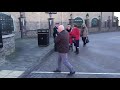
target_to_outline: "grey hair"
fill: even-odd
[[[58,29],[59,28],[61,28],[61,30],[64,30],[65,29],[63,25],[59,25]]]

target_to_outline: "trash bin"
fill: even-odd
[[[39,29],[37,30],[38,36],[38,46],[48,46],[49,44],[49,29]]]
[[[1,29],[0,31],[0,48],[4,47],[3,46],[2,35]]]

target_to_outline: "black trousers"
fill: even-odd
[[[76,49],[75,53],[78,54],[79,54],[79,40],[75,40],[74,45]]]
[[[79,40],[75,40],[74,45],[75,47],[79,47]]]
[[[82,37],[83,45],[86,45],[86,37]]]

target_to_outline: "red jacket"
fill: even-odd
[[[70,35],[73,37],[75,37],[75,40],[80,40],[80,29],[76,27],[74,27],[71,32]]]

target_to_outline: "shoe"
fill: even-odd
[[[62,72],[59,70],[55,70],[52,72]]]
[[[76,53],[76,51],[73,52]]]
[[[70,72],[68,75],[70,76],[74,74],[75,74],[75,70],[74,72]]]
[[[78,52],[76,52],[76,55],[80,53]]]
[[[79,54],[79,49],[77,47],[76,54]]]

